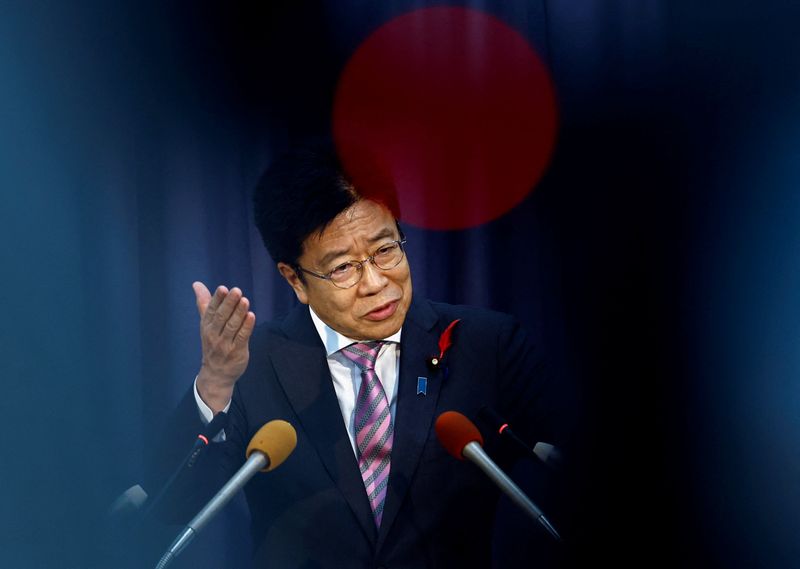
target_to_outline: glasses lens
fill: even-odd
[[[361,278],[362,267],[360,263],[353,262],[349,262],[338,266],[330,274],[330,279],[333,284],[340,288],[349,288],[356,284]]]
[[[402,247],[399,242],[392,242],[378,249],[373,256],[374,264],[381,269],[388,270],[397,266],[403,258],[404,253]]]

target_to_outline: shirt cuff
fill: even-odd
[[[214,412],[201,398],[197,389],[197,377],[196,377],[193,385],[193,389],[195,400],[201,419],[204,424],[208,424],[214,417]],[[227,413],[231,405],[231,401],[230,400],[222,411]]]

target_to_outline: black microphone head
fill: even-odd
[[[478,413],[478,417],[494,431],[499,432],[503,425],[507,425],[507,422],[492,408],[488,406],[483,406]]]
[[[115,500],[109,508],[108,513],[109,517],[115,517],[128,515],[140,510],[147,500],[148,495],[139,484],[129,488],[119,496]]]

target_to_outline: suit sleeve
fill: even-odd
[[[152,471],[156,490],[166,489],[160,501],[155,507],[154,514],[168,523],[182,524],[190,520],[238,469],[244,461],[247,428],[236,388],[228,411],[229,419],[225,432],[225,441],[211,442],[191,462],[184,462],[198,434],[206,427],[200,417],[194,395],[194,388],[190,388],[166,423],[153,460]],[[169,485],[165,486],[176,471],[177,475]]]

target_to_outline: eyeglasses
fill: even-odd
[[[370,262],[381,270],[389,270],[398,266],[405,256],[403,246],[407,241],[403,239],[384,244],[371,255],[362,261],[348,261],[337,266],[327,274],[320,274],[306,269],[296,264],[296,269],[321,279],[328,280],[335,286],[342,289],[350,288],[359,282],[362,276],[365,262]]]

